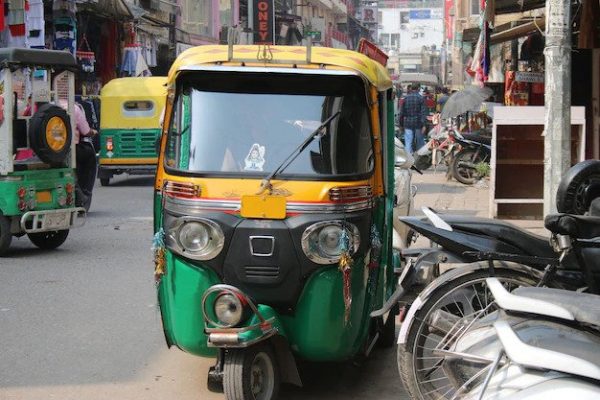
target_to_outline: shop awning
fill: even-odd
[[[500,25],[495,28],[490,38],[491,44],[496,44],[520,38],[528,35],[536,31],[544,31],[546,21],[544,16],[541,17],[527,18]],[[471,28],[463,30],[463,42],[477,42],[480,32],[480,28]]]
[[[78,4],[78,7],[81,11],[85,11],[96,14],[100,16],[123,19],[133,19],[134,17],[126,1],[127,0],[97,0],[93,2],[83,3]]]
[[[546,3],[546,0],[495,0],[495,14],[506,14],[511,13],[522,12],[545,7]]]

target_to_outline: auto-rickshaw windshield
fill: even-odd
[[[265,176],[276,168],[324,121],[339,111],[339,116],[324,127],[328,132],[313,141],[285,170],[281,176],[289,178],[320,175],[364,176],[370,174],[373,168],[373,156],[369,112],[366,102],[365,86],[359,78],[350,76],[322,76],[295,74],[212,74],[203,78],[185,81],[179,88],[170,125],[166,158],[166,167],[186,173]]]

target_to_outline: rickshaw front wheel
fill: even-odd
[[[68,236],[69,230],[61,230],[57,231],[53,231],[34,233],[28,233],[29,238],[33,244],[42,249],[49,250],[57,248],[64,243]]]
[[[6,217],[0,213],[0,257],[7,251],[10,246],[12,238],[12,234],[10,228],[10,220]]]
[[[280,378],[273,350],[267,343],[263,343],[244,349],[235,349],[227,350],[224,356],[223,387],[225,396],[227,400],[271,400],[276,399],[279,391],[280,383]]]

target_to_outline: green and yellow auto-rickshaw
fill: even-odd
[[[27,235],[34,245],[43,249],[55,249],[64,243],[71,228],[83,225],[85,218],[85,208],[76,206],[75,144],[73,140],[74,124],[74,80],[77,62],[69,52],[36,49],[2,48],[0,52],[0,256],[8,251],[13,237]]]
[[[166,96],[166,77],[132,77],[113,79],[102,88],[101,95],[100,142],[100,151],[98,175],[102,186],[107,186],[113,176],[121,173],[136,174],[154,174],[156,170],[157,154],[157,140],[160,134]]]
[[[167,344],[199,356],[217,358],[209,373],[209,388],[222,388],[228,400],[275,398],[281,381],[301,385],[295,360],[340,361],[368,353],[377,342],[385,346],[394,345],[395,283],[392,241],[394,142],[392,83],[384,66],[358,52],[329,48],[235,45],[194,47],[181,54],[170,69],[165,120],[155,186],[154,247],[160,309]]]

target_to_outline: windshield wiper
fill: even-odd
[[[309,135],[308,135],[306,139],[284,159],[282,163],[269,174],[266,178],[262,180],[260,188],[257,194],[258,195],[262,194],[265,190],[269,190],[270,194],[272,191],[272,187],[271,180],[275,178],[277,175],[282,173],[308,146],[317,137],[321,138],[327,134],[328,130],[322,131],[329,123],[341,113],[341,111],[337,111],[327,119]]]

